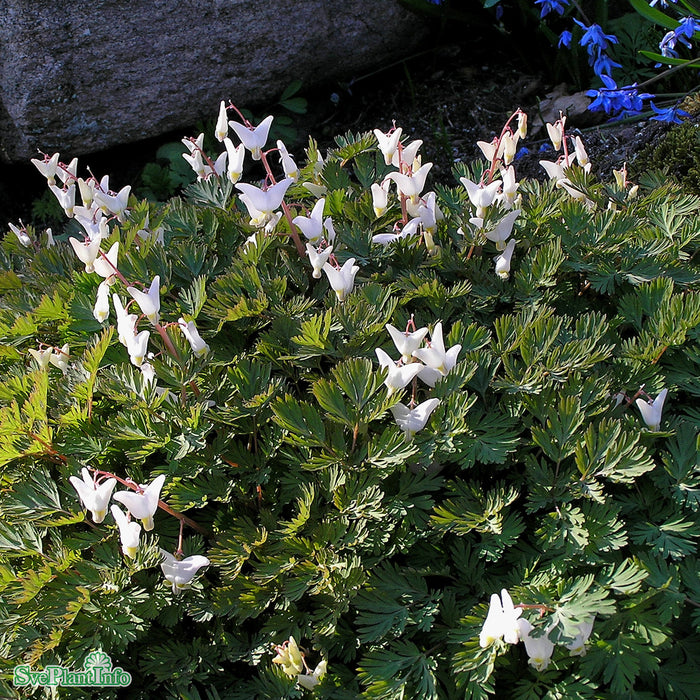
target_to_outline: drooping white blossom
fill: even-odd
[[[415,378],[424,366],[420,363],[413,362],[409,364],[397,365],[385,351],[380,348],[376,348],[375,352],[379,361],[380,366],[388,369],[388,373],[384,383],[387,386],[389,395],[405,387]]]
[[[424,428],[431,414],[439,404],[440,400],[436,398],[432,398],[425,401],[411,409],[401,403],[394,405],[390,409],[398,426],[404,433],[406,441],[412,440],[416,433]]]
[[[663,389],[653,401],[646,401],[640,398],[635,401],[641,413],[643,419],[649,429],[655,432],[660,430],[663,406],[669,389]]]
[[[500,598],[497,593],[491,596],[489,610],[479,635],[480,647],[485,648],[497,640],[503,638],[506,643],[517,644],[521,636],[518,621],[523,609],[514,607],[511,597],[506,589],[502,589]]]
[[[191,582],[199,569],[210,564],[209,558],[199,555],[193,555],[181,560],[178,559],[167,551],[160,549],[163,560],[161,563],[161,568],[167,581],[172,584],[172,590],[175,595],[190,587]]]
[[[407,364],[412,361],[414,351],[418,349],[421,343],[428,332],[428,328],[424,327],[410,333],[407,331],[401,331],[390,324],[385,325],[398,351],[401,355],[404,363]]]
[[[233,121],[229,121],[229,125],[237,135],[246,149],[250,151],[253,160],[260,160],[262,156],[262,150],[266,143],[273,118],[272,114],[263,120],[258,126],[252,129],[238,122]]]
[[[149,531],[153,529],[154,525],[153,517],[158,508],[158,502],[160,497],[160,493],[166,478],[163,473],[157,477],[147,486],[141,485],[142,492],[138,493],[134,491],[120,491],[114,494],[114,500],[118,501],[125,505],[133,517],[142,521],[144,530]]]
[[[142,312],[154,326],[158,324],[159,320],[160,298],[160,278],[157,274],[153,279],[151,284],[147,292],[141,291],[132,286],[126,287],[129,293],[139,306]]]
[[[461,350],[461,345],[457,344],[453,346],[448,350],[445,349],[441,322],[437,322],[431,335],[430,347],[424,348],[419,348],[413,351],[413,356],[419,359],[426,365],[436,370],[445,376],[453,369],[456,363],[458,355]]]
[[[208,353],[210,349],[209,345],[203,340],[196,326],[194,321],[186,322],[181,316],[178,320],[178,324],[183,334],[188,341],[194,353],[198,358]]]
[[[127,515],[114,503],[110,510],[119,528],[120,534],[120,539],[123,553],[130,558],[135,558],[138,549],[141,530],[141,526],[136,522],[128,519]]]
[[[107,506],[112,495],[112,491],[116,485],[116,479],[110,478],[98,484],[93,478],[87,468],[82,468],[81,472],[82,476],[82,480],[75,476],[69,477],[69,480],[77,492],[85,508],[91,511],[93,522],[100,524],[106,515],[107,511]]]
[[[338,270],[329,263],[325,263],[322,269],[326,273],[330,286],[334,290],[339,301],[342,302],[347,298],[354,288],[354,281],[356,274],[359,270],[359,266],[355,265],[355,258],[349,258]]]
[[[547,628],[541,636],[531,636],[531,632],[533,628],[530,622],[526,618],[521,618],[517,620],[521,638],[525,646],[529,659],[528,663],[539,672],[544,671],[549,665],[554,649],[554,643],[549,639],[548,634],[551,628]]]

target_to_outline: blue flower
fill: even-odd
[[[585,31],[579,42],[580,45],[587,47],[588,54],[592,58],[596,58],[600,53],[608,48],[609,44],[618,43],[618,39],[613,35],[608,35],[603,32],[599,24],[593,24],[589,26],[574,18],[574,22],[580,26]]]
[[[643,108],[642,100],[653,98],[654,95],[647,93],[639,93],[636,83],[628,86],[618,87],[615,81],[609,76],[602,74],[600,77],[604,84],[604,87],[586,92],[587,96],[595,98],[588,108],[589,111],[602,111],[611,115],[624,112],[624,116],[631,116],[640,113]]]
[[[535,0],[535,5],[542,5],[540,18],[542,18],[552,12],[555,12],[562,16],[568,3],[568,0]]]
[[[663,122],[674,123],[678,124],[682,123],[682,118],[690,117],[690,114],[683,110],[677,107],[675,108],[657,108],[652,101],[650,105],[655,114],[651,119]]]
[[[599,76],[605,75],[609,75],[612,73],[612,69],[616,67],[621,67],[621,64],[616,63],[605,53],[601,52],[597,59],[595,60],[593,65],[595,74]]]
[[[572,34],[569,30],[564,30],[559,37],[558,47],[556,48],[560,48],[563,46],[569,48],[572,40]]]
[[[530,153],[530,151],[527,147],[523,146],[516,153],[514,157],[516,161]]]
[[[690,48],[692,44],[686,39],[691,39],[695,33],[700,29],[700,22],[692,17],[686,17],[679,21],[679,26],[674,31],[680,41]]]
[[[673,30],[666,33],[659,45],[662,55],[666,57],[678,57],[678,53],[674,50],[678,41],[688,48],[693,48],[689,41],[700,28],[700,22],[692,17],[687,17],[679,20],[679,26]]]

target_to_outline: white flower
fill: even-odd
[[[512,161],[517,149],[517,138],[515,138],[510,133],[506,132],[503,136],[499,148],[499,152],[502,152],[504,163],[508,166]]]
[[[126,213],[131,186],[128,185],[123,188],[115,195],[110,195],[105,192],[99,191],[95,191],[94,196],[95,201],[105,213],[110,213],[116,216],[120,222],[124,222]]]
[[[494,258],[495,264],[495,273],[502,279],[508,279],[510,273],[510,269],[512,256],[517,240],[515,239],[511,239],[506,246],[504,252]]]
[[[122,550],[125,555],[133,559],[136,555],[138,549],[141,527],[137,522],[129,520],[127,516],[117,505],[113,504],[110,510],[116,522],[119,527]]]
[[[413,351],[413,356],[416,357],[426,365],[436,370],[445,376],[454,368],[461,348],[460,344],[455,345],[446,351],[444,345],[441,322],[437,322],[431,336],[430,348],[420,348]]]
[[[523,139],[526,138],[527,132],[527,114],[523,112],[518,112],[518,126],[517,131],[518,137]]]
[[[492,161],[496,155],[497,151],[496,152],[497,141],[491,142],[477,141],[477,146],[479,147],[487,161]]]
[[[407,364],[411,362],[413,358],[413,352],[418,349],[428,331],[427,327],[421,328],[411,333],[400,331],[390,324],[385,326],[391,336],[399,353],[401,353],[403,362]]]
[[[502,184],[500,180],[496,180],[485,186],[473,182],[465,177],[461,177],[460,181],[466,189],[470,200],[476,208],[476,217],[483,218],[486,212],[486,208],[494,202],[499,188]]]
[[[214,175],[219,178],[227,169],[226,167],[228,155],[227,151],[222,151],[213,164],[213,170],[209,163],[205,164],[205,178]]]
[[[402,389],[409,384],[414,377],[417,376],[423,367],[421,363],[412,363],[398,366],[385,351],[380,348],[376,348],[375,352],[378,358],[380,366],[388,368],[388,373],[384,383],[388,389],[389,396],[396,391]]]
[[[153,516],[157,510],[160,493],[166,477],[163,473],[157,477],[148,486],[140,485],[144,492],[138,493],[131,491],[120,491],[114,494],[114,500],[118,501],[125,505],[133,517],[141,520],[144,528],[147,531],[153,530],[154,525]]]
[[[210,349],[209,345],[202,339],[197,329],[194,321],[186,322],[181,316],[178,320],[178,324],[183,334],[189,342],[193,352],[198,358],[208,353]]]
[[[160,299],[160,279],[157,274],[153,279],[148,292],[143,292],[131,286],[127,287],[127,291],[138,304],[142,312],[155,327],[158,323],[159,319]]]
[[[31,161],[37,168],[42,175],[47,178],[48,183],[52,185],[55,181],[55,178],[58,166],[59,153],[55,153],[49,158],[45,158],[43,161],[38,159],[31,159]]]
[[[506,249],[505,241],[510,237],[513,228],[514,222],[519,215],[521,210],[517,209],[510,212],[506,215],[489,231],[484,233],[486,238],[496,243],[497,250],[502,251]]]
[[[183,153],[182,156],[189,164],[194,172],[197,174],[197,178],[201,180],[205,178],[207,173],[202,154],[199,150],[196,150],[191,153]]]
[[[372,243],[378,243],[385,246],[397,240],[407,238],[411,236],[418,235],[420,232],[419,228],[422,222],[421,217],[416,217],[408,222],[399,233],[389,233],[377,234],[372,237]]]
[[[575,136],[573,140],[574,144],[576,158],[580,166],[587,172],[590,170],[590,163],[584,146],[580,136]]]
[[[400,403],[390,408],[397,424],[400,429],[404,431],[406,441],[410,441],[418,431],[424,428],[431,414],[440,403],[440,399],[435,398],[427,400],[411,409]]]
[[[60,205],[64,210],[65,214],[70,218],[72,218],[74,213],[76,188],[74,183],[73,183],[64,190],[53,184],[49,184],[49,188],[56,197]]]
[[[50,363],[59,368],[65,374],[70,356],[69,344],[65,343],[60,350],[52,352],[49,358]]]
[[[167,581],[172,584],[172,590],[175,595],[179,594],[183,590],[189,588],[191,582],[199,569],[210,564],[209,558],[199,555],[192,555],[183,560],[179,560],[174,556],[160,548],[160,552],[164,559],[161,564],[161,568]]]
[[[135,325],[138,318],[136,314],[128,314],[121,301],[116,293],[112,297],[117,318],[117,329],[119,342],[126,346],[127,340],[135,335]]]
[[[85,508],[91,511],[92,516],[94,523],[100,523],[103,521],[107,511],[107,505],[109,501],[116,483],[116,479],[110,478],[98,485],[94,480],[86,468],[81,468],[82,480],[72,475],[69,480],[77,492]]]
[[[401,149],[401,157],[400,161],[398,147],[392,158],[392,165],[399,167],[401,163],[405,164],[410,166],[412,170],[417,170],[420,166],[419,159],[417,156],[417,152],[423,142],[422,140],[415,140]]]
[[[518,619],[522,612],[522,608],[514,608],[512,600],[506,589],[502,589],[500,599],[498,594],[493,594],[490,599],[490,604],[488,613],[479,635],[480,647],[485,648],[503,636],[505,642],[512,644],[518,643],[520,634]]]
[[[137,334],[127,335],[125,344],[130,357],[130,361],[136,366],[140,366],[142,364],[147,353],[147,346],[150,335],[149,331],[145,330]]]
[[[659,431],[660,427],[663,405],[669,389],[663,389],[653,401],[646,401],[640,398],[635,401],[642,415],[643,420],[651,431]]]
[[[298,180],[299,171],[297,166],[293,159],[290,155],[284,143],[280,139],[276,143],[280,156],[280,161],[282,165],[285,176],[291,179],[295,182]]]
[[[422,199],[417,209],[417,214],[422,224],[424,232],[433,235],[437,229],[437,221],[442,218],[442,214],[436,202],[436,196],[435,192],[428,192]]]
[[[78,167],[78,158],[74,157],[68,165],[57,169],[56,174],[61,181],[61,182],[65,184],[69,178],[77,179],[76,175]]]
[[[39,367],[39,368],[43,369],[48,367],[53,352],[53,348],[46,348],[42,350],[40,349],[38,350],[30,348],[28,351],[31,356],[35,359]]]
[[[590,637],[593,628],[595,617],[591,617],[578,625],[578,633],[572,642],[565,644],[566,648],[569,649],[570,656],[584,656],[586,653],[586,643]]]
[[[119,247],[118,241],[112,245],[107,253],[100,250],[93,263],[94,272],[106,279],[107,284],[111,285],[116,280],[116,275]]]
[[[215,138],[222,143],[228,134],[228,126],[227,111],[225,101],[220,101],[220,107],[215,129]]]
[[[533,628],[528,619],[520,618],[517,622],[522,640],[524,643],[529,659],[529,664],[539,672],[545,671],[550,662],[554,649],[554,643],[550,641],[548,635],[551,630],[551,627],[544,631],[544,634],[538,637],[533,637],[529,635]]]
[[[359,266],[355,265],[355,258],[349,258],[340,269],[333,268],[329,263],[325,263],[322,269],[326,274],[330,285],[335,292],[339,301],[343,302],[352,291],[354,286],[354,281],[356,274],[359,270]]]
[[[386,212],[388,203],[388,196],[389,180],[385,180],[383,184],[372,183],[371,187],[371,191],[373,203],[373,209],[376,217],[379,218]]]
[[[296,216],[291,222],[300,229],[309,242],[316,244],[320,243],[323,237],[323,214],[325,203],[325,199],[319,199],[315,204],[309,216]]]
[[[110,235],[108,220],[98,208],[94,210],[76,206],[74,210],[74,218],[82,225],[86,232],[86,237],[91,240],[101,240],[106,238]]]
[[[312,674],[298,674],[297,680],[302,687],[311,690],[317,685],[325,674],[327,669],[327,664],[326,660],[322,660],[315,668]]]
[[[240,198],[246,206],[251,217],[251,225],[258,227],[262,227],[269,222],[272,217],[275,210],[280,207],[285,194],[292,182],[291,178],[286,178],[265,190],[246,183],[239,183],[234,186],[242,193]]]
[[[238,182],[242,174],[245,151],[245,146],[242,144],[234,148],[232,141],[228,138],[224,138],[224,143],[228,156],[228,162],[227,175],[230,181],[234,184]]]
[[[571,163],[570,162],[571,156],[568,161],[562,157],[559,161],[555,162],[542,160],[538,162],[545,170],[549,178],[557,184],[561,181],[566,179],[565,169],[569,167]]]
[[[556,124],[546,123],[547,131],[551,141],[556,151],[560,150],[562,144],[564,124],[560,120],[555,123]]]
[[[260,160],[262,155],[262,148],[264,147],[268,137],[270,127],[274,117],[270,115],[263,120],[258,126],[253,129],[248,128],[244,125],[234,121],[229,122],[230,126],[238,136],[243,144],[251,153],[253,160]]]
[[[420,195],[424,187],[427,175],[432,166],[432,163],[425,163],[417,171],[410,174],[406,174],[394,172],[388,174],[386,178],[394,181],[400,194],[411,199],[414,204],[418,203]]]
[[[73,248],[76,255],[85,266],[85,271],[89,273],[94,272],[94,263],[100,251],[101,238],[98,236],[85,242],[81,242],[75,238],[70,237],[69,242]]]
[[[27,247],[31,247],[32,243],[31,239],[27,233],[24,227],[20,229],[11,223],[8,223],[10,230],[15,234],[19,241],[22,246]]]
[[[316,279],[321,278],[321,273],[324,266],[328,261],[333,251],[333,246],[330,246],[321,251],[317,251],[311,243],[307,243],[306,246],[307,253],[313,268],[312,276]]]
[[[196,151],[202,151],[203,147],[204,137],[204,133],[200,133],[196,139],[192,139],[191,137],[182,139],[182,142],[186,147],[191,155],[193,153]]]
[[[274,649],[277,654],[275,658],[273,658],[272,662],[280,665],[284,673],[291,677],[300,674],[304,669],[303,656],[293,636],[290,636],[289,640],[280,645],[274,645]]]
[[[390,165],[397,151],[400,138],[403,130],[399,127],[389,134],[384,134],[380,129],[374,129],[373,132],[377,139],[379,148],[384,156],[386,165]]]
[[[508,209],[511,209],[515,203],[517,198],[516,194],[520,184],[515,179],[515,170],[511,164],[509,167],[501,171],[503,182],[502,191],[498,198],[501,203]]]

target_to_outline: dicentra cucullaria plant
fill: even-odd
[[[51,697],[51,691],[30,669],[92,667],[108,658],[131,676],[129,698],[421,698],[699,698],[700,582],[696,544],[700,535],[700,345],[699,199],[650,174],[631,184],[623,167],[609,184],[593,176],[583,142],[566,134],[564,117],[547,127],[560,159],[543,163],[549,182],[517,181],[513,160],[527,120],[518,110],[492,143],[480,143],[486,162],[455,166],[456,183],[425,192],[431,163],[421,163],[420,141],[403,142],[401,129],[340,137],[324,158],[311,139],[302,168],[281,142],[266,151],[271,116],[255,127],[222,103],[216,130],[222,154],[204,153],[202,137],[184,140],[199,181],[163,205],[134,200],[128,186],[114,193],[107,179],[80,178],[76,160],[65,166],[56,155],[35,161],[71,220],[57,236],[13,223],[0,248],[0,591],[1,696]],[[60,688],[59,697],[126,697],[115,688]],[[240,183],[247,152],[249,181]]]

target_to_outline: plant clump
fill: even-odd
[[[491,143],[479,143],[484,160],[456,167],[452,184],[430,187],[430,165],[401,130],[344,135],[323,155],[311,139],[304,158],[268,141],[271,117],[255,126],[233,106],[222,103],[215,131],[219,154],[204,149],[203,136],[183,140],[196,182],[165,203],[148,202],[48,155],[35,161],[69,220],[63,231],[40,231],[13,222],[0,246],[0,659],[2,696],[49,697],[49,687],[23,683],[30,669],[79,668],[97,653],[130,679],[129,697],[249,698],[601,698],[698,696],[700,484],[699,448],[700,198],[652,174],[631,180],[622,166],[611,183],[596,179],[582,139],[568,135],[565,116],[546,126],[556,155],[542,164],[549,181],[518,180],[513,158],[527,132],[527,116],[518,109]],[[117,698],[120,690],[101,687],[99,698]],[[79,697],[85,691],[60,688],[61,697]]]

